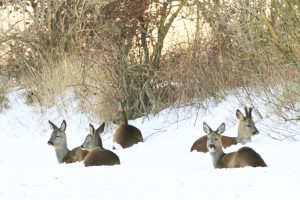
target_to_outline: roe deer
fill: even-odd
[[[82,161],[88,153],[88,151],[84,150],[81,149],[81,147],[77,147],[70,151],[67,146],[67,141],[65,132],[66,128],[66,123],[64,119],[60,127],[61,128],[59,128],[49,120],[50,121],[48,121],[52,130],[51,136],[49,142],[48,140],[48,144],[53,146],[55,148],[57,159],[59,163],[71,163],[79,161]]]
[[[203,130],[207,133],[208,137],[207,143],[207,147],[209,151],[212,158],[214,168],[239,168],[248,166],[253,167],[267,167],[266,163],[264,161],[260,155],[251,148],[249,147],[243,147],[236,151],[237,152],[232,152],[227,154],[223,153],[221,135],[225,130],[225,125],[223,122],[216,131],[213,131],[204,121],[203,126]]]
[[[96,131],[93,126],[94,125],[89,124],[90,130],[90,134],[87,135],[84,142],[81,146],[81,148],[82,148],[89,151],[83,162],[84,162],[85,167],[91,166],[112,165],[119,165],[120,163],[119,157],[113,152],[109,150],[103,148],[102,143],[102,141],[100,135],[103,132],[105,124],[104,122]]]
[[[118,125],[119,125],[116,131],[115,132],[113,139],[113,149],[122,149],[130,147],[133,145],[144,141],[140,130],[134,126],[128,124],[128,120],[122,103],[120,100],[118,103],[119,116],[118,114],[116,121],[115,119],[114,123]]]
[[[259,132],[256,127],[251,115],[253,109],[251,107],[247,109],[247,107],[243,108],[245,109],[246,116],[243,115],[239,109],[237,109],[236,114],[236,116],[239,120],[238,132],[238,136],[234,137],[222,136],[222,143],[224,148],[226,148],[232,145],[238,144],[239,143],[246,144],[247,142],[251,142],[251,138],[256,134],[260,133]],[[207,135],[204,135],[194,142],[192,146],[190,151],[197,150],[195,151],[207,153],[208,152],[207,145],[206,147],[207,139]]]

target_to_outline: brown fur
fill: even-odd
[[[243,147],[238,150],[235,152],[233,152],[226,154],[223,152],[221,135],[224,131],[225,129],[225,125],[223,122],[220,126],[216,131],[213,131],[204,121],[203,126],[204,131],[208,134],[207,146],[211,155],[213,162],[214,167],[217,168],[239,168],[248,166],[253,167],[267,167],[266,163],[264,161],[260,155],[252,149],[248,147]]]
[[[77,147],[73,149],[64,157],[63,162],[66,163],[71,163],[81,161],[83,161],[86,156],[89,152],[90,151],[84,150],[80,147]]]
[[[118,125],[119,125],[115,132],[113,139],[113,149],[116,149],[115,144],[116,143],[120,145],[123,149],[126,148],[133,146],[133,145],[144,141],[142,134],[140,130],[134,126],[128,124],[128,120],[121,101],[118,103],[119,114],[114,122]]]
[[[116,154],[109,150],[103,149],[100,148],[100,147],[96,147],[98,148],[95,148],[91,151],[89,153],[85,158],[83,162],[85,167],[94,166],[108,165],[106,166],[114,165],[119,165],[120,163],[119,157]]]
[[[222,136],[222,143],[224,148],[226,148],[232,145],[235,145],[239,143],[245,144],[247,139],[247,141],[251,141],[251,139],[254,135],[258,133],[258,132],[252,119],[251,113],[253,109],[251,107],[249,108],[245,107],[245,110],[246,116],[243,116],[239,109],[237,109],[236,114],[237,119],[239,120],[238,135],[237,137]],[[208,152],[207,145],[206,147],[207,139],[207,135],[204,135],[195,141],[192,146],[190,150],[191,151],[197,150],[196,151],[205,153]]]
[[[126,148],[130,147],[140,142],[143,142],[143,138],[141,133],[139,129],[131,125],[125,124],[120,124],[116,131],[115,132],[113,139],[113,141],[117,143],[122,146],[123,149]],[[115,147],[114,148],[115,150]]]
[[[214,168],[240,168],[249,166],[254,167],[267,167],[266,163],[264,161],[260,155],[251,148],[249,147],[243,147],[241,148],[235,152],[232,152],[224,155],[219,161],[216,167]]]

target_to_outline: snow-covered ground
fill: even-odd
[[[98,128],[102,121],[90,121],[83,113],[79,113],[72,109],[73,103],[69,102],[68,114],[62,114],[55,108],[50,109],[41,116],[34,108],[27,106],[17,90],[10,93],[11,106],[10,110],[0,113],[0,200],[19,199],[70,199],[75,200],[90,199],[116,200],[165,199],[204,199],[208,200],[225,199],[299,199],[300,165],[300,143],[287,140],[280,141],[272,139],[264,132],[254,137],[252,143],[247,144],[260,154],[268,165],[268,168],[214,169],[208,153],[190,152],[190,148],[194,141],[204,134],[202,124],[205,120],[212,129],[216,129],[224,121],[226,125],[225,135],[236,136],[238,121],[235,116],[235,112],[238,108],[244,113],[243,107],[239,105],[234,97],[229,97],[223,102],[215,106],[211,106],[206,112],[188,107],[177,109],[167,109],[154,116],[139,119],[129,122],[142,130],[145,141],[128,149],[114,151],[120,158],[121,166],[84,167],[83,163],[67,164],[58,164],[53,147],[47,145],[51,130],[47,120],[50,120],[59,126],[64,118],[67,123],[66,131],[69,150],[81,145],[88,131],[89,122]],[[112,125],[111,127],[106,127],[102,139],[105,148],[112,149],[112,136],[116,127]],[[265,119],[259,119],[254,111],[253,116],[259,131],[268,123]],[[243,145],[236,145],[223,150],[227,152],[235,151]],[[277,124],[279,129],[282,124]]]

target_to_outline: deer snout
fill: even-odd
[[[52,145],[53,147],[53,142],[52,141],[48,141],[48,145]]]
[[[253,134],[254,135],[259,134],[259,131],[256,129]]]
[[[216,148],[214,144],[209,144],[208,147],[210,149],[215,149]]]

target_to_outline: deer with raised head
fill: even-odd
[[[240,168],[249,166],[252,167],[267,167],[266,163],[264,161],[260,155],[251,148],[249,147],[243,147],[238,150],[234,152],[228,153],[229,154],[224,153],[222,145],[222,138],[221,134],[225,131],[225,125],[223,122],[216,131],[214,131],[208,126],[206,122],[203,123],[203,128],[204,130],[207,134],[208,138],[207,143],[207,147],[210,153],[212,160],[214,168]]]
[[[86,137],[84,142],[81,146],[81,149],[82,148],[89,151],[83,162],[86,167],[91,166],[96,166],[109,165],[107,166],[114,165],[118,165],[120,164],[120,160],[118,156],[113,152],[109,150],[103,148],[102,141],[100,136],[104,129],[105,123],[103,123],[96,131],[93,126],[94,125],[89,124],[90,132]]]
[[[253,110],[250,106],[250,108],[245,107],[244,109],[245,109],[246,116],[243,115],[239,109],[237,109],[236,114],[236,116],[239,121],[238,132],[238,136],[236,137],[222,136],[222,143],[224,148],[226,148],[232,145],[235,145],[239,143],[244,144],[248,143],[246,142],[251,142],[251,138],[255,135],[259,133],[252,118],[252,110]],[[207,139],[207,135],[204,135],[194,142],[192,146],[190,151],[197,150],[195,151],[207,153],[208,152],[207,145],[206,147]]]
[[[71,163],[79,161],[82,161],[88,153],[88,151],[84,150],[80,147],[75,148],[70,151],[67,146],[67,140],[65,131],[66,129],[66,123],[64,119],[59,129],[54,123],[53,124],[50,120],[48,121],[52,130],[51,136],[49,141],[47,143],[55,148],[56,156],[59,164],[60,163]]]
[[[133,146],[133,145],[144,141],[143,137],[140,130],[134,126],[128,124],[128,120],[122,103],[120,100],[118,103],[118,107],[119,113],[114,123],[118,125],[118,128],[117,128],[113,137],[113,149],[124,149]]]

